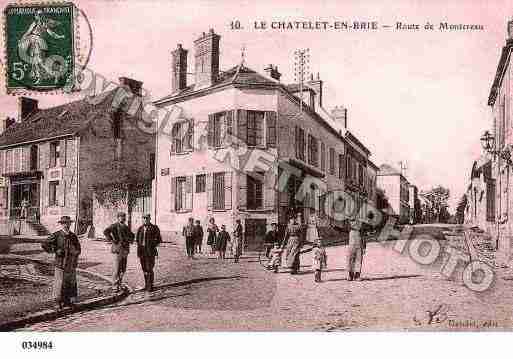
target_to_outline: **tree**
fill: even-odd
[[[467,202],[468,200],[466,194],[463,194],[458,203],[456,209],[456,217],[457,223],[462,224],[464,223],[464,220],[465,210],[467,206]]]
[[[422,194],[432,203],[432,209],[434,213],[435,217],[439,223],[443,220],[447,221],[448,220],[447,216],[448,212],[448,206],[447,202],[450,196],[450,190],[439,185]]]

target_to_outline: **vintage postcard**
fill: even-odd
[[[509,1],[326,1],[321,4],[307,1],[108,1],[36,2],[2,1],[2,72],[0,88],[0,330],[26,332],[198,332],[338,332],[387,331],[472,332],[513,330],[513,195],[509,189],[513,181],[513,59],[513,9]],[[23,350],[51,350],[55,343],[45,340],[23,342]]]

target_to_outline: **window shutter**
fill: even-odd
[[[239,201],[238,206],[240,210],[247,210],[247,177],[246,173],[240,172],[239,177]]]
[[[171,134],[171,145],[170,152],[171,154],[175,154],[176,152],[176,141],[177,137],[179,134],[179,125],[180,124],[176,123],[174,125],[173,123]]]
[[[173,212],[175,211],[176,197],[176,177],[170,177],[171,184],[170,197],[170,211]]]
[[[58,190],[58,197],[56,201],[57,202],[59,206],[64,207],[66,206],[66,184],[65,180],[61,180],[59,183]]]
[[[267,111],[265,116],[266,120],[266,143],[268,147],[276,147],[277,141],[277,123],[276,118],[277,120],[276,112],[272,111]]]
[[[237,110],[237,137],[242,141],[247,144],[247,111],[245,110]]]
[[[232,208],[232,172],[225,172],[224,177],[225,193],[224,197],[225,203],[224,210],[228,210]]]
[[[186,142],[186,146],[189,151],[193,150],[194,140],[194,119],[193,121],[192,119],[188,121],[188,126]]]
[[[264,205],[266,209],[270,210],[274,210],[276,206],[276,192],[274,184],[275,184],[275,177],[271,171],[267,172],[265,176],[264,187]]]
[[[187,176],[186,179],[186,210],[192,210],[193,206],[193,176]]]
[[[206,176],[206,181],[207,201],[207,207],[208,211],[211,211],[213,207],[213,177],[212,173],[208,173]]]
[[[209,148],[215,147],[214,146],[214,120],[215,116],[212,114],[211,113],[208,117],[207,134],[207,143]]]
[[[66,167],[66,153],[67,151],[66,140],[61,140],[60,143],[60,155],[59,153],[60,159],[60,166],[64,167],[65,165]]]

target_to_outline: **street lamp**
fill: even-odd
[[[496,150],[495,142],[495,138],[487,129],[483,134],[480,139],[482,147],[488,153],[492,155],[497,156],[502,159],[506,161],[508,165],[513,165],[511,158],[511,152],[509,148],[502,150]]]

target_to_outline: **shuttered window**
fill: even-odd
[[[303,161],[305,160],[305,153],[306,147],[305,136],[305,132],[301,127],[297,126],[296,125],[295,132],[295,138],[296,158],[297,158]]]
[[[309,134],[308,137],[308,162],[309,164],[317,167],[318,165],[318,140],[313,136]]]
[[[492,222],[496,221],[495,220],[495,194],[496,196],[495,180],[490,180],[486,185],[487,189],[486,194],[487,205],[487,209],[486,213],[487,221]]]
[[[338,159],[339,157],[339,173],[338,175],[340,179],[343,179],[344,177],[343,168],[344,170],[344,158],[342,154],[339,154]]]
[[[194,124],[193,120],[189,120],[173,124],[172,132],[172,145],[171,152],[180,154],[193,150],[193,140]]]
[[[330,148],[329,151],[329,171],[331,175],[335,175],[335,150],[332,148]]]
[[[221,210],[225,209],[225,180],[224,182],[225,175],[224,171],[219,173],[213,173],[213,210]]]
[[[264,116],[264,112],[258,111],[247,111],[247,146],[261,146],[263,143],[263,132]]]
[[[266,145],[269,147],[276,147],[277,141],[277,125],[276,112],[275,112],[270,111],[266,112],[266,118],[267,134]]]
[[[176,191],[175,204],[176,211],[185,210],[186,200],[186,178],[184,177],[177,177],[176,180]]]
[[[206,191],[206,175],[204,174],[199,174],[201,175],[196,175],[196,188],[195,192],[198,193],[202,193]]]
[[[263,208],[263,186],[264,172],[256,172],[250,175],[247,175],[247,209],[259,209]]]
[[[320,146],[321,150],[320,157],[321,155],[321,164],[320,162],[321,167],[321,171],[325,171],[326,169],[326,147],[324,143],[322,141]]]
[[[50,167],[56,167],[60,162],[59,157],[60,159],[60,143],[59,141],[55,141],[55,142],[50,143]]]
[[[50,182],[49,183],[48,202],[48,203],[50,207],[56,206],[58,205],[57,200],[57,194],[59,183],[59,181],[52,181]]]

